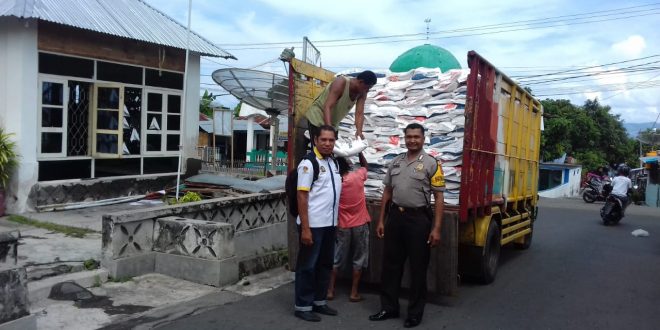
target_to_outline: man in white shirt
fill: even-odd
[[[627,193],[632,187],[632,182],[628,177],[630,169],[627,165],[623,164],[618,167],[617,172],[618,175],[612,179],[612,184],[611,182],[613,188],[611,193],[623,201],[624,209],[628,202],[628,198]]]
[[[342,184],[341,178],[337,164],[332,155],[336,137],[334,127],[322,124],[319,128],[319,135],[314,137],[314,151],[316,159],[303,159],[298,166],[297,198],[299,215],[297,221],[300,237],[299,252],[296,267],[295,290],[295,316],[306,321],[317,322],[322,319],[315,313],[334,316],[338,314],[336,310],[327,306],[327,291],[333,266],[335,239],[335,231],[338,220],[338,210]],[[314,169],[313,160],[318,162],[318,178],[314,181]]]

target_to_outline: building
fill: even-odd
[[[538,194],[543,197],[553,198],[566,197],[572,197],[579,196],[580,194],[581,173],[582,169],[581,165],[558,163],[551,162],[547,163],[543,162],[539,164],[539,183]]]
[[[453,69],[462,69],[456,58],[450,52],[443,48],[438,46],[427,44],[418,46],[414,47],[399,55],[391,65],[389,69],[393,72],[404,72],[421,67],[434,68],[439,68],[443,73]]]
[[[645,170],[647,173],[646,183],[644,191],[645,191],[644,199],[646,205],[653,207],[660,207],[660,156],[658,156],[658,151],[648,153],[646,157],[640,157],[640,160],[644,165]]]
[[[16,135],[20,156],[20,166],[9,189],[8,211],[18,213],[46,204],[75,202],[139,193],[146,188],[134,183],[173,175],[177,173],[179,148],[182,144],[184,158],[196,157],[199,125],[198,111],[199,103],[200,55],[229,59],[234,57],[197,34],[191,33],[188,41],[187,28],[142,0],[7,0],[0,6],[0,124]],[[188,43],[190,50],[187,64],[185,48]]]

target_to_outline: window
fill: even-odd
[[[183,90],[183,74],[174,72],[154,70],[155,69],[145,69],[145,85],[149,86]]]
[[[67,126],[67,110],[65,106],[68,102],[68,96],[65,92],[66,81],[62,80],[51,80],[49,81],[44,80],[40,81],[40,100],[39,104],[40,110],[38,113],[40,125],[39,152],[41,157],[61,157],[66,155],[66,147],[67,143],[65,129]]]
[[[38,68],[40,73],[85,78],[93,78],[94,72],[94,61],[92,60],[84,59],[73,57],[57,55],[45,53],[39,53],[39,61]]]
[[[143,81],[143,68],[135,66],[125,65],[113,63],[98,61],[97,64],[97,79],[100,80],[124,83],[141,85]]]
[[[543,169],[539,169],[539,190],[545,190],[554,188],[562,184],[562,170]]]
[[[175,152],[179,150],[181,129],[181,95],[157,91],[148,91],[144,125],[145,129],[145,153],[160,153]]]
[[[164,173],[176,172],[178,164],[176,155],[182,142],[182,105],[183,73],[63,55],[39,52],[38,123],[37,145],[39,165],[39,181]]]
[[[124,104],[123,113],[124,117],[123,124],[123,155],[139,155],[141,150],[141,143],[142,101],[142,89],[126,87],[124,90]]]
[[[89,132],[90,105],[91,83],[68,80],[68,84],[69,92],[67,126],[67,156],[88,156]]]
[[[115,85],[105,85],[97,84],[95,87],[95,96],[93,128],[94,134],[93,148],[95,156],[103,158],[118,158],[120,154],[126,152],[119,146],[123,146],[123,122],[124,118],[123,109],[123,86]]]

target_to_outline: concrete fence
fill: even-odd
[[[102,241],[103,251],[102,264],[113,278],[129,277],[155,272],[210,285],[220,286],[234,282],[240,277],[279,266],[287,262],[287,216],[284,191],[277,191],[272,193],[252,194],[235,197],[227,197],[198,202],[128,211],[103,215]]]
[[[27,283],[27,274],[25,268],[17,266],[18,254],[17,250],[19,245],[20,234],[17,230],[10,232],[0,232],[0,330],[11,330],[15,329],[28,330],[36,329],[36,316],[29,313],[30,306]]]

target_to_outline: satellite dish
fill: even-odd
[[[260,110],[264,110],[271,116],[286,113],[288,109],[289,85],[287,77],[280,75],[268,72],[247,69],[231,68],[215,70],[212,74],[212,79],[232,95],[242,101]]]
[[[212,79],[232,95],[242,101],[257,109],[266,111],[271,117],[271,130],[272,134],[271,147],[272,155],[271,170],[275,170],[277,147],[278,129],[279,125],[277,116],[288,111],[289,95],[289,83],[287,77],[273,73],[247,69],[229,68],[216,70],[212,74]]]

